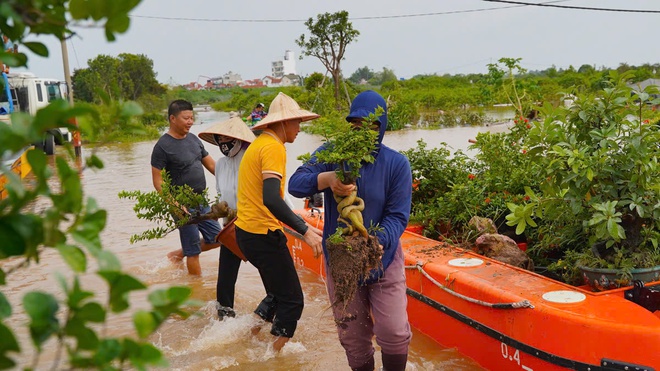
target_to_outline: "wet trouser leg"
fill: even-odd
[[[383,371],[405,371],[406,366],[407,362],[407,354],[387,354],[383,352],[382,357]]]
[[[241,262],[241,259],[234,254],[225,246],[221,244],[219,255],[219,263],[216,289],[217,301],[221,307],[234,308],[235,286]]]
[[[350,368],[358,369],[373,361],[374,348],[371,341],[374,335],[384,355],[384,359],[395,364],[395,359],[399,361],[408,353],[408,346],[412,337],[406,311],[407,303],[403,253],[399,247],[393,261],[378,282],[364,286],[359,287],[354,298],[347,304],[345,312],[338,306],[333,306],[333,313],[338,329],[339,339],[346,352]],[[327,283],[330,300],[334,301],[334,281],[328,272]],[[384,364],[386,371],[388,366]],[[395,367],[393,371],[399,370]]]
[[[375,362],[373,356],[372,354],[372,356],[366,363],[359,367],[355,368],[352,367],[351,370],[354,371],[373,371],[375,367]]]
[[[278,336],[292,337],[297,326],[297,322],[301,316],[304,305],[303,293],[295,267],[286,243],[286,237],[282,231],[269,231],[264,235],[248,233],[236,226],[236,234],[239,247],[249,261],[258,269],[267,292],[274,299],[266,305],[270,308],[275,305],[275,314],[271,334]],[[258,310],[254,312],[259,314]],[[268,297],[263,300],[267,301]]]

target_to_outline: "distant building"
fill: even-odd
[[[209,89],[216,89],[234,86],[238,86],[242,82],[242,78],[240,74],[235,73],[230,71],[222,76],[214,77],[208,80],[205,86]]]
[[[660,89],[660,79],[656,79],[650,78],[643,81],[637,83],[631,84],[629,84],[629,86],[634,88],[638,88],[643,91],[646,87],[651,86],[655,86]]]
[[[247,88],[257,88],[264,87],[266,86],[262,80],[260,79],[253,79],[251,80],[245,80],[240,83],[239,84],[240,87]]]
[[[278,78],[282,78],[283,76],[292,74],[296,76],[296,66],[295,61],[294,52],[290,50],[286,50],[283,60],[273,61],[271,69],[272,77]]]
[[[297,86],[302,86],[302,80],[300,76],[293,74],[288,74],[279,78],[272,76],[266,76],[263,78],[261,80],[264,86],[269,87],[274,87]]]
[[[196,82],[191,82],[182,86],[187,90],[200,90],[204,89],[204,86]]]
[[[297,75],[293,74],[287,74],[282,77],[280,84],[280,86],[301,86],[302,82],[301,78]]]
[[[279,87],[281,83],[282,78],[277,78],[273,76],[265,76],[265,77],[261,79],[264,85],[268,87]]]
[[[628,86],[636,90],[642,91],[651,85],[660,91],[660,79],[649,78],[643,81],[637,83],[629,84]],[[660,98],[660,94],[656,93],[651,93],[650,96],[651,99],[655,99]],[[660,107],[660,105],[654,105],[654,110]],[[651,102],[647,102],[647,104],[652,104]]]

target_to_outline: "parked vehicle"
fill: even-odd
[[[0,115],[8,115],[13,112],[24,112],[34,115],[40,109],[46,106],[51,102],[57,99],[64,99],[62,88],[63,83],[59,80],[46,78],[40,78],[29,72],[16,73],[2,74],[2,81],[3,89],[0,90]],[[39,143],[35,143],[35,147],[42,149],[48,155],[54,154],[56,144],[60,145],[71,141],[72,135],[68,128],[62,127],[48,131],[43,140]]]

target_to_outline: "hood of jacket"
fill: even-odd
[[[357,95],[351,103],[350,112],[346,118],[347,122],[353,119],[360,119],[365,118],[374,113],[378,107],[382,107],[384,111],[378,118],[378,122],[380,123],[379,134],[377,144],[377,148],[379,148],[387,128],[387,107],[384,98],[376,92],[372,90],[367,90]]]

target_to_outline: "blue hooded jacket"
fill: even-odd
[[[360,171],[360,176],[357,180],[358,196],[364,200],[365,204],[363,215],[365,227],[378,224],[383,230],[375,234],[384,250],[382,260],[383,268],[372,271],[366,283],[376,282],[393,261],[396,250],[401,248],[400,238],[407,225],[410,214],[412,187],[412,176],[409,161],[404,155],[386,146],[382,142],[387,126],[387,109],[385,100],[376,92],[370,90],[361,93],[353,100],[349,114],[346,119],[363,118],[374,112],[380,106],[386,111],[379,117],[380,129],[374,163],[368,164],[364,163]],[[335,170],[337,166],[317,162],[316,153],[325,147],[321,146],[312,155],[310,161],[299,167],[289,180],[288,190],[293,196],[302,198],[319,192],[317,178],[319,173]],[[328,256],[324,241],[337,230],[339,213],[332,192],[329,188],[324,190],[325,220],[323,234],[324,255],[328,262]]]

